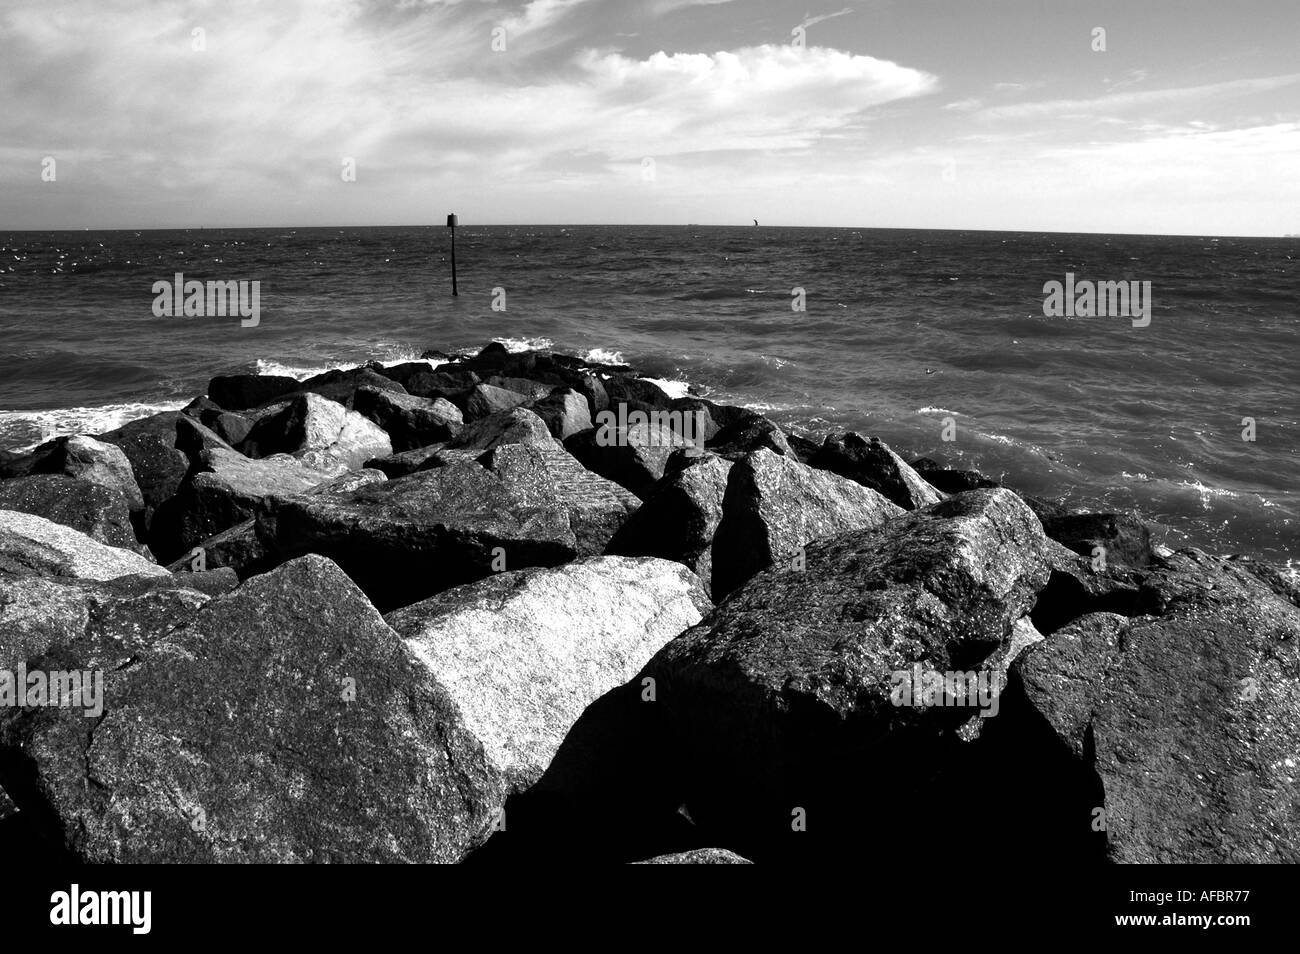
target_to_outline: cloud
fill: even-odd
[[[800,25],[805,28],[835,18],[853,13],[852,9],[847,7],[836,12],[825,14],[810,18],[806,13],[805,18]]]
[[[1060,99],[987,108],[978,113],[979,118],[991,120],[1016,119],[1029,119],[1047,116],[1052,117],[1071,114],[1092,115],[1190,101],[1202,101],[1215,96],[1245,95],[1278,89],[1300,82],[1300,73],[1272,77],[1237,80],[1191,87],[1179,87],[1140,92],[1118,93],[1087,99]]]

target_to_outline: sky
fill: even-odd
[[[590,0],[1,0],[0,25],[0,229],[397,225],[439,224],[454,209],[463,224],[748,224],[1278,236],[1300,233],[1300,0]]]

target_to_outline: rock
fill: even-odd
[[[898,517],[880,528],[849,531],[808,545],[805,571],[779,565],[758,575],[698,625],[668,644],[628,687],[653,678],[658,700],[641,710],[662,722],[673,740],[674,762],[644,766],[643,778],[679,773],[681,796],[703,842],[732,844],[748,858],[830,858],[873,845],[894,852],[913,846],[934,850],[951,840],[950,819],[976,824],[986,800],[952,798],[957,779],[941,775],[950,762],[965,773],[977,768],[959,755],[972,747],[984,718],[968,709],[909,700],[900,693],[901,680],[914,672],[983,674],[984,695],[952,697],[979,705],[982,714],[996,711],[995,679],[1033,630],[1023,619],[1048,577],[1047,542],[1033,513],[1009,490],[969,493]],[[887,820],[882,824],[862,824],[862,818]]]
[[[1106,513],[1073,513],[1046,518],[1043,522],[1044,530],[1048,536],[1077,553],[1092,557],[1098,547],[1104,548],[1106,562],[1134,568],[1148,567],[1154,559],[1149,528],[1134,514]]]
[[[526,406],[541,418],[554,438],[562,441],[571,436],[592,427],[592,419],[587,398],[578,391],[571,389],[558,390],[541,399]]]
[[[42,474],[63,475],[80,479],[107,488],[119,496],[131,511],[141,511],[144,507],[144,501],[129,460],[120,447],[83,435],[57,437],[41,445],[14,466],[10,475],[14,477]]]
[[[750,861],[724,849],[712,848],[705,848],[679,853],[662,855],[642,861],[634,862],[636,864],[753,864]]]
[[[1111,613],[1130,617],[1144,612],[1143,574],[1121,566],[1107,564],[1077,555],[1054,541],[1050,541],[1049,552],[1050,577],[1047,585],[1040,593],[1032,613],[1033,623],[1040,632],[1050,634],[1079,617],[1097,613]]]
[[[628,374],[613,375],[603,383],[611,409],[620,403],[627,403],[632,406],[669,409],[673,399],[658,385],[651,381],[637,378]]]
[[[662,479],[640,508],[627,521],[609,543],[607,552],[627,556],[653,556],[682,563],[699,575],[707,590],[711,585],[713,538],[722,516],[724,499],[731,462],[711,454],[692,460],[684,469]]]
[[[36,515],[5,510],[0,513],[0,573],[21,576],[52,576],[94,580],[108,580],[129,575],[159,576],[169,575],[165,569],[131,550],[106,545],[82,533]]]
[[[356,392],[365,387],[399,393],[405,393],[402,385],[368,367],[362,367],[344,370],[331,370],[305,379],[299,386],[299,391],[282,397],[300,397],[306,393],[312,393],[338,403],[349,409],[353,407]]]
[[[447,443],[445,450],[455,450],[486,451],[505,444],[521,443],[549,445],[553,440],[545,423],[538,415],[522,407],[515,408],[477,420],[465,427],[458,436]]]
[[[280,453],[290,454],[311,467],[333,476],[345,471],[358,469],[371,459],[390,455],[393,450],[390,438],[379,426],[336,402],[310,392],[295,398],[282,410],[258,420],[242,449],[251,457],[265,457]]]
[[[98,440],[120,447],[130,462],[133,474],[141,492],[146,508],[144,524],[148,525],[152,518],[152,511],[176,493],[189,467],[189,461],[184,453],[176,448],[177,423],[184,415],[173,411],[164,412],[130,422],[114,430],[97,435]]]
[[[1105,860],[1123,863],[1295,863],[1300,857],[1295,779],[1300,738],[1300,610],[1242,567],[1191,549],[1174,554],[1148,576],[1143,589],[1157,612],[1132,618],[1098,613],[1075,620],[1025,655],[1016,665],[1030,709],[1025,720],[1050,726],[1055,737],[1020,755],[1043,763],[1062,742],[1096,786],[1091,803],[1077,806],[1067,822],[1090,832],[1101,822]]]
[[[444,442],[423,447],[414,449],[367,461],[365,467],[379,470],[390,479],[396,479],[421,470],[454,462],[442,454],[445,447]]]
[[[413,395],[429,398],[461,396],[458,406],[464,403],[464,399],[481,380],[478,375],[469,370],[444,368],[438,371],[430,371],[426,368],[423,372],[418,372],[403,382],[408,392]]]
[[[641,505],[640,500],[619,485],[587,470],[557,441],[500,445],[477,458],[478,462],[508,485],[520,502],[529,506],[550,507],[560,504],[567,512],[577,554],[582,557],[603,554],[613,537]]]
[[[679,564],[647,558],[605,557],[591,558],[552,569],[535,568],[501,573],[387,615],[385,619],[455,702],[466,727],[482,744],[492,767],[504,777],[513,791],[524,791],[542,777],[569,730],[590,703],[631,678],[664,644],[712,610],[697,577]]]
[[[175,496],[161,507],[155,516],[150,537],[151,548],[163,561],[171,562],[206,540],[254,517],[261,502],[272,494],[291,495],[303,492],[331,480],[330,476],[285,453],[253,461],[234,450],[201,451],[194,470]]]
[[[204,451],[217,450],[233,453],[239,453],[232,445],[221,437],[217,433],[200,422],[183,415],[177,419],[176,434],[176,448],[186,455],[192,465],[197,462]]]
[[[812,468],[765,448],[739,460],[730,470],[723,505],[723,514],[713,538],[711,583],[714,600],[719,600],[768,565],[792,559],[809,542],[844,531],[876,528],[904,512],[875,491],[837,475]]]
[[[208,395],[216,404],[228,411],[239,411],[254,408],[299,390],[301,386],[298,380],[289,376],[237,374],[215,376],[208,384]]]
[[[387,432],[391,439],[394,450],[400,451],[420,448],[455,437],[461,430],[463,419],[460,410],[443,398],[429,399],[370,388],[366,387],[357,391],[354,403],[355,410]]]
[[[254,419],[242,414],[231,412],[222,412],[208,417],[204,422],[215,434],[230,445],[235,446],[242,444],[249,434],[254,424]]]
[[[486,384],[478,384],[470,392],[465,403],[465,419],[474,422],[525,404],[534,399],[528,395]]]
[[[646,423],[628,427],[614,427],[606,424],[574,435],[565,441],[565,447],[588,469],[618,483],[644,499],[665,472],[668,460],[675,449],[691,447],[687,441],[667,426]]]
[[[848,432],[838,436],[828,436],[818,451],[809,462],[812,467],[828,470],[877,491],[903,509],[912,510],[938,502],[944,497],[884,443],[873,437],[868,439],[854,432]]]
[[[417,602],[447,588],[477,580],[493,572],[492,561],[503,555],[509,569],[559,565],[579,555],[568,508],[558,499],[538,504],[475,462],[470,461],[424,471],[338,497],[273,497],[258,517],[258,535],[283,560],[313,551],[336,560],[383,611]]]
[[[783,431],[770,421],[755,413],[726,426],[717,432],[707,445],[708,449],[722,457],[735,461],[760,449],[767,449],[779,455],[794,457],[794,452],[791,448]]]
[[[1001,486],[999,482],[975,471],[947,469],[930,458],[922,457],[910,462],[910,466],[924,479],[937,489],[945,493],[954,494],[974,489],[991,488]]]
[[[551,393],[555,385],[525,378],[516,378],[497,375],[490,375],[484,383],[489,386],[514,392],[525,396],[530,401],[536,401],[544,398]]]
[[[409,385],[410,381],[419,375],[427,375],[433,373],[433,369],[429,361],[422,360],[402,363],[386,367],[382,366],[374,368],[375,372],[401,385],[407,392],[414,394]]]
[[[89,720],[76,710],[45,708],[0,714],[0,783],[81,861],[96,863],[456,862],[481,841],[504,798],[504,786],[447,694],[338,568],[317,557],[307,557],[255,578],[208,604],[125,666],[104,673],[103,717]],[[75,645],[51,662],[78,662],[93,650]]]
[[[140,545],[136,538],[126,502],[119,492],[88,481],[59,474],[37,474],[32,476],[0,481],[0,509],[38,515],[84,534],[105,545],[139,551]]]
[[[185,407],[181,409],[181,413],[206,424],[205,417],[210,418],[219,414],[224,413],[224,409],[215,401],[204,395],[200,395],[191,400]]]

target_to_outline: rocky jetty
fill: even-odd
[[[751,862],[840,863],[847,853],[949,860],[956,844],[976,844],[979,865],[1300,861],[1300,584],[1284,570],[1251,559],[1156,547],[1140,514],[1071,512],[974,472],[900,454],[870,434],[792,434],[752,410],[669,393],[631,369],[493,344],[472,356],[329,372],[309,379],[222,374],[188,406],[99,434],[60,437],[26,453],[0,452],[0,847],[80,862],[357,862],[742,864]]]

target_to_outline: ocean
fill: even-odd
[[[547,348],[634,366],[677,389],[761,410],[786,427],[810,437],[846,428],[881,437],[907,458],[924,455],[1001,478],[1017,490],[1092,509],[1138,509],[1166,545],[1245,553],[1287,565],[1300,559],[1300,240],[1276,239],[769,227],[461,226],[456,233],[459,297],[450,296],[449,236],[446,227],[0,232],[0,447],[19,450],[55,434],[104,431],[134,417],[182,406],[217,373],[254,371],[304,376],[331,367],[415,358],[428,347],[456,353],[499,339],[514,349]],[[245,328],[238,317],[154,317],[154,283],[180,272],[187,280],[260,281],[260,322]],[[1145,328],[1124,317],[1047,317],[1043,287],[1068,275],[1078,280],[1151,282],[1152,311]]]

